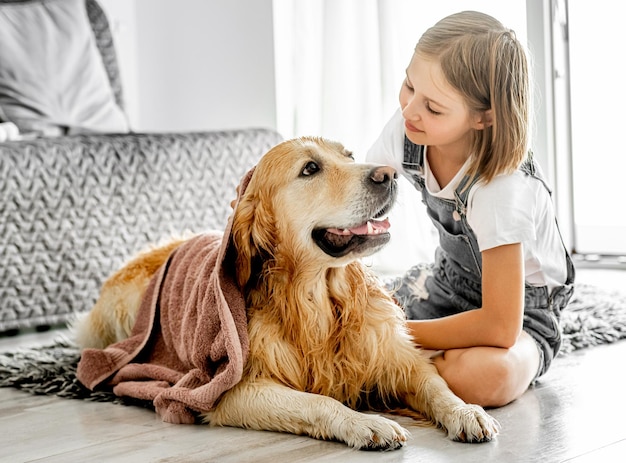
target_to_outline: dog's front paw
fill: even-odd
[[[357,449],[364,450],[394,450],[402,447],[405,443],[409,436],[408,431],[394,421],[377,415],[373,415],[358,413],[358,416],[344,421],[339,424],[340,429],[338,433],[338,437],[350,446]]]
[[[493,439],[499,433],[500,425],[495,419],[485,412],[483,408],[477,405],[465,404],[465,405],[456,407],[446,421],[448,423],[443,423],[447,430],[449,438],[456,441],[472,443],[487,442]]]

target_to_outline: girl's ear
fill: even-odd
[[[482,130],[493,125],[493,113],[491,109],[478,113],[474,117],[473,128],[477,130]]]

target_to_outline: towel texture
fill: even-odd
[[[116,395],[153,401],[156,411],[164,421],[174,423],[194,423],[198,413],[212,410],[221,395],[240,381],[249,350],[249,345],[244,297],[234,281],[234,253],[229,242],[234,213],[230,218],[224,233],[209,233],[195,237],[177,248],[151,280],[143,299],[130,337],[103,349],[84,349],[76,372],[78,380],[91,390],[101,385],[111,387]],[[240,198],[252,175],[253,169],[243,178],[238,190]]]

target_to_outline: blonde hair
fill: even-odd
[[[496,19],[480,12],[465,11],[445,17],[424,33],[415,47],[415,52],[427,58],[436,60],[440,65],[445,78],[465,99],[465,103],[473,113],[482,113],[491,109],[491,124],[483,129],[472,131],[470,150],[472,154],[468,174],[472,176],[478,175],[481,180],[487,183],[500,174],[514,172],[527,157],[528,146],[531,94],[530,96],[529,67],[526,52],[513,31],[506,28]]]

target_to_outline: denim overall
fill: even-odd
[[[428,193],[423,176],[424,155],[425,147],[414,144],[405,138],[403,167],[411,176],[415,188],[422,192],[423,200],[427,207],[427,211],[439,234],[439,245],[436,251],[434,264],[427,265],[421,264],[410,269],[404,276],[389,283],[396,299],[403,306],[408,319],[433,319],[482,307],[481,277],[482,273],[482,260],[475,234],[467,222],[466,209],[469,192],[477,180],[466,176],[457,187],[454,200],[434,197]],[[567,263],[567,278],[564,285],[549,291],[546,286],[525,285],[525,299],[523,329],[536,340],[542,358],[537,377],[545,373],[559,350],[561,344],[560,315],[572,296],[575,271],[569,254],[563,245]],[[524,173],[540,181],[551,195],[548,185],[539,176],[531,154],[520,168]]]

